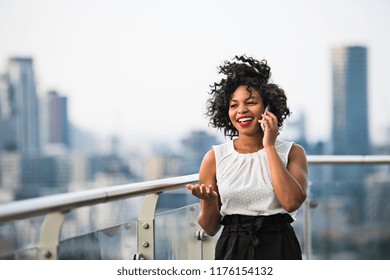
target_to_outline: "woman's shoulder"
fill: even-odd
[[[216,159],[215,158],[215,152],[214,148],[211,148],[210,150],[206,152],[204,156],[204,160]]]
[[[215,154],[214,149],[211,149],[207,152],[206,152],[203,158],[201,166],[201,170],[203,170],[208,173],[214,170],[215,170],[216,155]],[[214,172],[215,174],[215,171]]]
[[[292,145],[290,154],[291,154],[302,157],[306,157],[306,153],[303,147],[300,145],[296,143],[292,143],[294,144]]]
[[[278,138],[275,143],[275,146],[277,150],[279,153],[288,154],[295,143],[291,141],[289,141],[283,140]]]
[[[276,147],[279,153],[282,157],[286,163],[289,162],[297,160],[307,161],[306,154],[305,150],[304,149],[301,145],[291,141],[277,140],[276,145]]]
[[[288,141],[281,139],[277,138],[275,143],[276,145],[276,147],[289,146],[291,146],[295,143],[292,141]]]
[[[305,153],[305,152],[304,148],[300,145],[292,141],[288,141],[280,139],[277,139],[276,142],[276,147],[279,151],[288,152],[288,153],[292,152],[301,153]]]

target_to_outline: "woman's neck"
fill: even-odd
[[[253,153],[258,151],[262,149],[263,148],[262,139],[262,135],[250,135],[252,136],[246,135],[241,135],[236,139],[234,140],[234,144],[235,150],[241,153]]]

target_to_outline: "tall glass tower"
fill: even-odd
[[[338,155],[365,155],[370,153],[370,147],[368,123],[367,82],[367,48],[359,46],[341,47],[332,50],[333,97],[332,128],[332,134],[333,154]]]
[[[332,52],[333,99],[332,143],[334,155],[365,155],[370,153],[370,147],[368,123],[368,89],[367,82],[368,78],[367,59],[367,48],[360,46],[334,48]],[[362,222],[365,218],[365,191],[364,180],[369,172],[369,168],[363,165],[337,165],[333,167],[333,179],[334,181],[332,191],[333,195],[342,195],[345,202],[344,210],[349,218],[348,224],[357,224]]]
[[[32,58],[22,58],[16,57],[9,60],[8,70],[9,92],[9,101],[12,103],[11,106],[14,110],[12,117],[9,121],[13,123],[14,126],[12,130],[7,132],[10,133],[8,140],[12,142],[7,144],[25,156],[37,156],[40,152],[40,134],[38,98],[36,92],[36,90]]]

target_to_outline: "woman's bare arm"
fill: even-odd
[[[200,213],[198,219],[198,223],[204,230],[208,235],[213,236],[218,232],[221,226],[220,222],[221,218],[220,211],[220,203],[216,179],[216,170],[215,155],[213,150],[210,150],[204,157],[200,168],[199,175],[199,184],[191,184],[187,185],[187,189],[191,190],[193,195],[200,198]]]

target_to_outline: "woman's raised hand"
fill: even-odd
[[[213,186],[211,185],[206,186],[205,184],[188,184],[186,186],[188,190],[191,190],[193,195],[208,202],[215,201],[218,197],[218,196],[217,192],[213,190]]]

